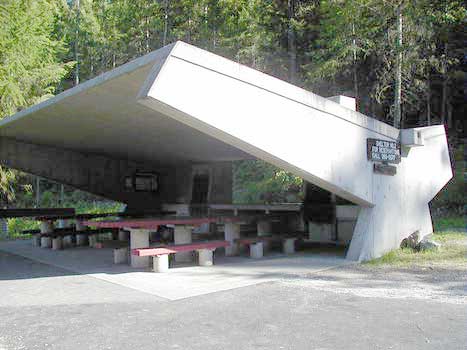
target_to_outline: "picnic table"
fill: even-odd
[[[235,239],[239,238],[241,218],[235,217],[203,217],[161,216],[157,217],[140,219],[126,219],[93,221],[84,221],[84,225],[100,228],[116,228],[128,230],[130,233],[130,249],[133,251],[137,249],[149,247],[149,233],[157,229],[161,226],[165,226],[169,225],[174,227],[174,245],[188,245],[192,243],[192,229],[203,224],[210,223],[219,223],[225,225],[225,241],[229,242],[226,249],[226,254],[230,253],[229,248]],[[131,267],[145,267],[149,266],[149,257],[136,255],[131,254]],[[191,262],[191,255],[190,251],[180,251],[175,254],[175,261],[180,262]]]

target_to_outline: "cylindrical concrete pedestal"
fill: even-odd
[[[236,239],[240,238],[240,224],[236,223],[226,223],[224,226],[224,239],[230,243],[225,249],[225,255],[227,256],[231,256],[238,255],[238,245],[233,241]]]
[[[69,248],[73,246],[73,237],[72,235],[68,235],[63,237],[63,247],[65,248]]]
[[[174,231],[174,243],[177,244],[187,244],[192,243],[192,235],[191,228],[190,226],[186,226],[176,225]],[[178,253],[175,253],[175,261],[178,262],[191,262],[192,260],[192,253],[190,252],[182,252]]]
[[[61,250],[63,247],[62,243],[62,239],[61,237],[57,237],[52,239],[52,250]]]
[[[199,262],[199,266],[212,266],[213,264],[213,251],[208,249],[203,249],[198,251]]]
[[[163,255],[159,256],[154,256],[153,259],[153,271],[158,273],[167,272],[169,268],[169,255]]]
[[[295,238],[292,238],[288,239],[284,239],[282,243],[283,253],[286,254],[294,254],[295,252]]]
[[[41,245],[41,237],[38,235],[34,235],[32,239],[32,243],[34,247],[40,247]]]
[[[40,244],[41,248],[51,248],[52,246],[52,241],[51,237],[44,236],[42,237],[41,238],[41,242]]]
[[[89,243],[89,247],[95,247],[95,246],[97,242],[97,235],[89,235],[88,238]]]
[[[123,264],[128,263],[128,248],[116,248],[113,250],[114,264]]]
[[[258,242],[254,244],[251,244],[250,247],[250,257],[255,259],[262,258],[263,256],[263,242]]]
[[[86,246],[88,241],[88,239],[87,235],[83,234],[77,234],[76,237],[76,245],[79,246]]]

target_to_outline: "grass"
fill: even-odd
[[[448,216],[450,217],[434,218],[433,221],[434,230],[435,232],[444,231],[448,231],[451,229],[461,229],[465,230],[466,226],[466,223],[464,217],[460,216]]]
[[[420,266],[435,265],[465,265],[467,262],[467,234],[462,232],[450,231],[443,231],[441,232],[436,232],[433,236],[433,240],[441,244],[441,247],[436,251],[426,251],[416,252],[409,248],[397,249],[389,252],[379,258],[368,261],[364,264],[375,266],[391,265],[392,266],[412,266],[416,265]]]

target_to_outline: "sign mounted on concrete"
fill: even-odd
[[[401,160],[400,143],[393,141],[389,141],[377,139],[369,138],[367,140],[367,154],[368,160],[377,161],[396,164],[400,163]]]

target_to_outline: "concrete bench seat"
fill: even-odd
[[[269,236],[245,237],[234,240],[235,244],[248,246],[250,251],[250,258],[259,258],[263,257],[264,243],[278,242],[282,242],[282,250],[284,254],[291,254],[295,253],[295,241],[300,237],[288,235],[271,235]]]
[[[88,244],[92,247],[97,243],[97,235],[100,234],[118,232],[114,229],[89,229],[77,231],[73,228],[60,228],[48,233],[34,233],[34,245],[44,248],[51,248],[54,250],[59,250],[65,247],[72,247],[76,242],[76,246],[84,246]]]
[[[149,248],[143,248],[133,249],[131,253],[134,255],[142,257],[147,256],[153,257],[153,268],[154,272],[166,272],[169,267],[169,255],[172,254],[181,252],[198,251],[199,257],[199,266],[213,266],[213,251],[218,248],[223,247],[227,247],[230,243],[227,241],[208,241],[206,242],[195,242],[188,244],[171,245]]]

